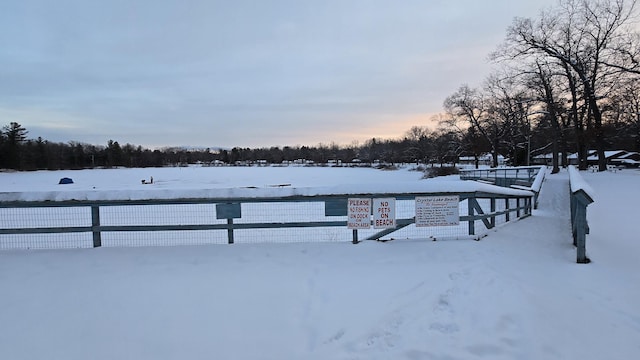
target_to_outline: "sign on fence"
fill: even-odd
[[[415,198],[415,226],[418,227],[441,226],[451,226],[459,224],[459,195],[454,195],[452,196],[440,196],[418,197]]]
[[[377,198],[373,200],[373,220],[374,228],[379,229],[394,228],[396,227],[395,208],[395,198]]]
[[[347,224],[349,229],[369,229],[371,226],[370,220],[371,208],[372,204],[371,199],[367,198],[348,198],[348,219]]]

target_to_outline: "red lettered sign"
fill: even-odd
[[[367,198],[349,198],[347,206],[348,206],[348,229],[369,229],[371,225],[370,217],[372,204],[371,199]]]
[[[394,228],[396,227],[395,206],[395,198],[378,198],[373,200],[373,224],[374,228],[379,229]]]

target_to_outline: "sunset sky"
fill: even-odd
[[[535,17],[542,8],[555,4],[555,0],[401,0],[310,0],[218,1],[162,0],[57,1],[5,0],[0,3],[0,127],[16,121],[29,130],[28,137],[60,142],[76,141],[104,145],[109,139],[153,148],[166,146],[253,147],[330,143],[347,144],[372,138],[398,138],[413,125],[428,126],[433,115],[442,111],[442,101],[464,83],[479,87],[492,68],[486,57],[504,39],[506,29],[515,16]]]

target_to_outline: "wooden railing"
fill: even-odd
[[[70,234],[84,234],[78,244],[68,243],[62,247],[105,247],[105,235],[121,234],[125,237],[116,246],[133,246],[135,241],[128,241],[133,233],[165,232],[178,232],[181,240],[205,232],[219,240],[209,242],[207,238],[198,243],[221,243],[220,235],[225,234],[225,243],[246,242],[278,242],[283,235],[301,241],[335,241],[388,240],[402,238],[471,238],[478,239],[483,235],[482,226],[486,231],[499,224],[531,215],[533,192],[478,184],[476,191],[434,192],[368,192],[344,194],[321,193],[308,196],[297,195],[283,196],[183,198],[179,199],[30,201],[0,201],[0,249],[17,248],[56,248],[56,241],[50,245],[29,243],[35,234],[66,236]],[[349,229],[349,209],[348,202],[350,198],[393,199],[398,209],[393,228]],[[458,221],[467,225],[422,227],[416,226],[416,200],[427,197],[452,196],[458,201]],[[264,233],[265,229],[317,229],[313,232],[275,235]],[[184,243],[171,240],[161,244],[175,245]],[[368,223],[374,226],[374,209]],[[114,246],[107,240],[106,246]]]

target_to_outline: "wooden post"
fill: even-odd
[[[490,201],[490,210],[492,214],[494,214],[496,210],[496,200],[495,198],[491,198]],[[492,228],[495,227],[496,223],[495,215],[492,215],[490,219],[490,221]]]
[[[100,217],[99,206],[97,205],[92,205],[91,207],[92,223],[93,245],[94,248],[99,247],[101,247],[101,233],[99,229],[100,223]]]
[[[229,218],[227,219],[228,229],[227,228],[228,235],[228,244],[234,244],[233,222],[233,218]]]
[[[506,198],[505,201],[505,210],[506,222],[509,222],[510,220],[510,210],[509,212],[510,207],[509,198]]]
[[[590,261],[586,255],[586,226],[581,219],[586,217],[586,207],[584,210],[580,208],[577,212],[577,219],[575,239],[576,247],[577,263],[589,263]]]
[[[475,235],[475,228],[474,209],[473,202],[477,201],[475,200],[477,199],[471,197],[467,199],[468,210],[469,222],[469,235]]]
[[[233,218],[241,218],[241,203],[221,203],[216,205],[216,219],[227,219],[228,244],[234,244],[233,223],[234,225]]]
[[[357,229],[353,229],[353,236],[352,243],[354,244],[358,244],[358,233]]]
[[[587,207],[593,200],[582,190],[580,190],[571,195],[575,198],[574,223],[573,227],[574,243],[576,247],[577,254],[577,263],[590,263],[590,259],[586,255],[586,235],[589,231],[587,220]]]

